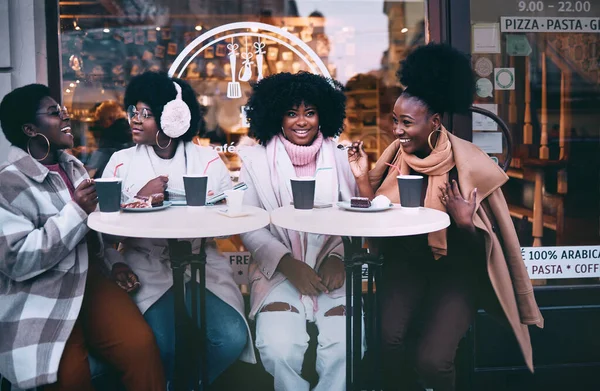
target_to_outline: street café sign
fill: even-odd
[[[600,18],[594,17],[518,17],[501,17],[501,32],[566,32],[589,33],[600,33]]]
[[[521,250],[523,259],[526,265],[529,275],[531,279],[585,278],[600,278],[600,245],[597,246],[575,246],[553,247],[523,247]]]

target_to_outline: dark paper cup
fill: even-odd
[[[417,175],[401,175],[397,177],[398,185],[400,196],[400,203],[402,207],[409,208],[417,208],[421,206],[422,184],[423,176]]]
[[[315,189],[315,178],[311,177],[299,177],[291,179],[291,184],[293,196],[293,200],[295,209],[304,210],[309,210],[313,209],[314,205]]]
[[[96,190],[98,198],[100,212],[105,213],[112,213],[120,211],[121,203],[121,198],[122,178],[99,178],[94,180]]]
[[[194,176],[184,175],[183,177],[186,196],[186,201],[188,206],[205,206],[206,202],[207,185],[208,177],[203,175],[201,176]]]

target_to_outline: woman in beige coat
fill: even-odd
[[[373,170],[367,172],[367,158],[361,143],[355,143],[349,151],[349,159],[362,196],[371,197],[384,194],[394,202],[400,202],[396,178],[398,174],[423,175],[422,205],[446,212],[451,216],[451,224],[447,229],[429,234],[402,238],[388,238],[376,243],[384,258],[382,318],[384,389],[389,390],[412,389],[417,381],[436,391],[451,391],[455,389],[454,360],[458,344],[473,321],[477,308],[482,305],[506,319],[514,333],[529,369],[533,371],[532,352],[527,325],[543,326],[543,320],[534,298],[532,287],[522,259],[518,240],[501,187],[509,178],[487,155],[474,145],[450,134],[441,124],[442,114],[465,112],[473,102],[474,82],[468,58],[450,47],[437,44],[432,44],[417,49],[403,61],[399,74],[401,83],[407,87],[395,103],[393,117],[396,140],[384,152]]]

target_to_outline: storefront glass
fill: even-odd
[[[509,125],[514,143],[511,167],[508,172],[510,179],[504,190],[522,245],[541,249],[526,248],[523,253],[531,275],[542,284],[597,283],[599,274],[599,200],[600,104],[600,1],[515,1],[471,0],[472,61],[477,77],[477,104],[495,112]],[[477,117],[473,119],[474,141],[487,148],[490,153],[502,151],[502,138],[494,124]]]
[[[348,100],[346,127],[341,139],[363,140],[373,164],[393,138],[391,112],[400,89],[395,73],[399,63],[413,47],[425,43],[425,1],[343,0],[125,0],[97,1],[60,1],[60,11],[63,99],[72,116],[73,131],[77,136],[73,153],[87,164],[115,110],[97,108],[100,103],[112,100],[122,104],[126,86],[131,78],[148,70],[168,72],[189,82],[195,90],[200,104],[205,107],[206,132],[195,140],[197,144],[214,146],[227,164],[233,180],[237,182],[241,163],[236,152],[238,146],[252,143],[242,109],[251,92],[251,85],[262,77],[281,72],[310,71],[335,78],[346,87]],[[247,256],[238,236],[218,241],[219,248],[233,259],[245,259],[244,265],[232,261],[237,282],[247,284]]]
[[[100,102],[108,100],[122,101],[125,88],[131,77],[148,70],[169,71],[191,83],[206,111],[207,133],[196,141],[201,144],[210,144],[225,151],[223,156],[234,176],[240,164],[233,149],[247,133],[247,126],[242,115],[242,108],[251,90],[251,84],[260,78],[274,73],[306,70],[332,76],[346,86],[348,97],[348,117],[343,138],[363,139],[374,162],[391,140],[391,110],[400,88],[395,74],[399,62],[413,46],[424,43],[424,1],[346,1],[286,0],[257,1],[237,0],[199,1],[121,0],[111,2],[99,0],[88,2],[60,1],[64,101],[73,114],[78,134],[78,145],[74,152],[85,162],[97,143],[90,130],[95,123],[95,108]],[[230,55],[232,46],[236,48],[235,64]]]
[[[373,163],[392,139],[391,108],[401,89],[395,75],[399,63],[413,47],[426,42],[425,1],[341,0],[230,0],[208,1],[176,0],[60,1],[63,98],[72,115],[78,144],[73,152],[85,163],[97,145],[98,128],[102,118],[96,107],[105,100],[122,102],[125,88],[130,78],[147,70],[167,71],[190,82],[206,110],[207,131],[195,142],[217,148],[236,181],[241,164],[235,152],[240,143],[252,143],[242,109],[251,91],[251,83],[269,74],[306,70],[332,76],[346,86],[348,99],[346,129],[341,139],[363,139]],[[596,283],[600,275],[599,196],[600,100],[600,5],[597,0],[569,2],[471,0],[471,53],[477,80],[476,104],[498,114],[509,126],[513,141],[509,182],[503,187],[530,272],[539,284]],[[507,158],[507,145],[496,124],[476,114],[473,119],[473,141],[501,163]],[[235,65],[228,45],[236,48]],[[230,247],[231,252],[240,248],[239,243]]]

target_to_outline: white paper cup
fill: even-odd
[[[229,214],[237,214],[242,213],[244,192],[241,190],[235,190],[231,189],[225,191],[227,205]]]

